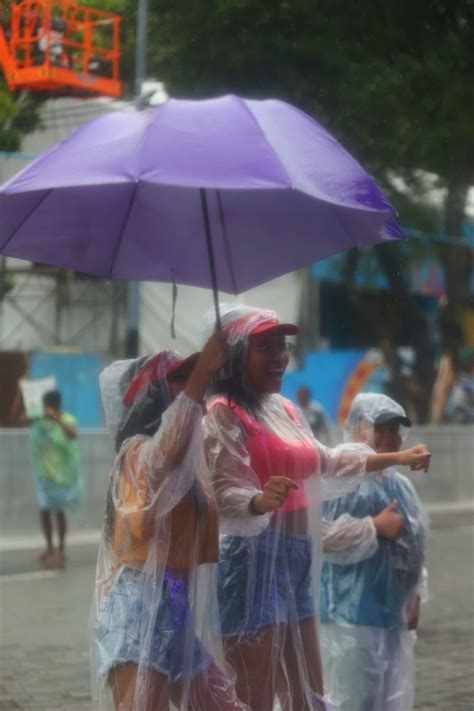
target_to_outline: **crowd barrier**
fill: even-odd
[[[474,506],[474,428],[470,426],[418,427],[412,428],[408,443],[425,442],[432,453],[432,461],[429,474],[417,473],[410,474],[424,503],[434,510]],[[0,538],[35,535],[39,532],[38,516],[30,458],[29,434],[27,430],[0,429]],[[70,531],[98,531],[102,526],[106,491],[113,454],[112,442],[106,430],[82,430],[79,436],[81,456],[81,469],[85,487],[85,497],[82,506],[70,515]]]

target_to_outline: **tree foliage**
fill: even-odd
[[[9,91],[3,81],[0,81],[0,151],[18,151],[21,147],[22,138],[27,134],[35,130],[40,124],[38,101],[32,96],[25,93],[15,94]]]
[[[22,137],[36,129],[40,123],[38,109],[38,102],[26,92],[11,93],[9,90],[0,72],[0,151],[17,151],[21,146]],[[4,32],[10,23],[9,11],[9,3],[0,2],[0,31]]]
[[[438,230],[442,221],[448,234],[456,238],[460,235],[468,187],[474,183],[474,87],[473,82],[474,0],[387,0],[381,4],[366,0],[350,3],[340,0],[219,0],[149,0],[148,47],[148,75],[165,82],[171,96],[206,97],[230,92],[254,98],[277,97],[295,104],[315,117],[383,184],[404,219],[417,228]],[[391,298],[398,302],[411,326],[412,342],[416,355],[414,374],[419,386],[415,397],[420,418],[426,417],[426,406],[435,375],[434,354],[423,313],[411,295],[395,245],[376,249],[380,266],[391,286]],[[459,337],[458,310],[468,303],[472,253],[460,240],[438,247],[447,282],[448,298],[441,322],[445,348],[453,350]],[[120,0],[124,16],[123,61],[124,77],[132,87],[138,0]],[[434,173],[447,194],[443,214],[420,204],[420,171]],[[383,308],[373,315],[375,330],[391,364],[395,380],[401,380],[402,367],[386,333]],[[394,174],[403,177],[411,190],[409,195],[398,193],[389,177]],[[354,267],[356,254],[347,255],[347,269]]]
[[[445,349],[453,352],[460,337],[458,313],[470,301],[469,288],[473,252],[459,239],[468,189],[474,182],[474,85],[472,81],[474,58],[474,0],[359,0],[351,3],[343,0],[148,0],[148,75],[165,82],[170,95],[201,98],[230,92],[254,98],[277,97],[297,105],[320,121],[386,187],[403,218],[417,227],[439,227],[440,219],[453,241],[438,248],[446,277],[448,297],[441,323]],[[380,265],[391,286],[391,296],[399,303],[411,325],[413,346],[416,352],[415,375],[420,387],[416,398],[425,410],[435,375],[433,352],[423,314],[414,302],[400,268],[396,247],[377,248]],[[136,24],[138,0],[84,0],[87,4],[122,13],[122,72],[131,91],[133,84]],[[442,216],[418,205],[420,171],[434,173],[447,194]],[[389,177],[394,174],[403,177],[412,190],[408,196],[398,193]],[[390,357],[396,378],[402,375],[393,347]],[[385,343],[383,310],[379,315],[380,341]],[[349,268],[355,255],[348,254]],[[427,415],[418,408],[421,418]]]
[[[474,182],[474,89],[473,85],[474,7],[472,0],[419,0],[415,3],[404,0],[375,3],[370,0],[348,3],[342,0],[203,0],[155,0],[149,7],[149,73],[164,80],[172,94],[178,96],[207,96],[230,92],[256,97],[275,96],[296,104],[316,117],[380,179],[385,181],[388,169],[404,174],[409,180],[419,168],[436,173],[445,187]],[[128,32],[133,32],[137,1],[127,0],[126,11]],[[127,68],[134,65],[128,55]],[[133,44],[128,36],[128,51]]]

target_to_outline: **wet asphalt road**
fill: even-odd
[[[66,571],[42,571],[33,559],[33,550],[0,552],[0,710],[49,711],[55,709],[66,711],[91,710],[87,643],[87,623],[95,573],[96,546],[89,545],[70,547],[68,565]],[[422,610],[417,647],[417,711],[464,711],[474,708],[474,524],[472,514],[446,514],[433,517],[428,556],[430,583],[430,597]]]

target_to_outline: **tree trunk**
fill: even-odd
[[[394,342],[394,335],[387,327],[387,314],[385,308],[387,301],[380,297],[374,302],[363,298],[353,283],[360,253],[356,248],[348,252],[344,261],[343,279],[350,300],[360,320],[370,324],[373,330],[373,336],[377,341],[384,356],[385,364],[390,375],[390,388],[388,394],[402,404],[415,422],[425,423],[428,417],[430,394],[434,376],[434,351],[428,331],[427,321],[424,313],[409,290],[404,271],[404,265],[400,263],[399,255],[388,244],[375,249],[380,268],[389,282],[390,290],[387,294],[388,301],[397,303],[402,318],[407,322],[410,332],[410,344],[416,353],[413,374],[407,374],[397,348],[398,344]]]
[[[300,330],[296,340],[298,361],[302,363],[305,351],[317,349],[320,341],[320,281],[312,278],[310,272],[310,267],[300,270],[301,285],[298,323]]]
[[[430,423],[441,423],[445,406],[455,379],[456,367],[456,354],[464,339],[462,323],[462,317],[465,310],[472,302],[470,287],[472,264],[472,248],[462,240],[461,233],[468,191],[472,180],[459,178],[450,184],[445,206],[447,232],[450,239],[441,246],[440,260],[444,271],[446,287],[446,299],[440,315],[440,323],[443,345],[443,352],[433,390],[430,411]],[[448,388],[446,377],[448,370],[450,375]]]
[[[413,373],[411,377],[402,374],[400,362],[394,374],[394,384],[403,389],[407,398],[411,401],[410,408],[415,410],[417,414],[417,422],[424,423],[428,420],[430,398],[434,377],[434,348],[429,332],[425,314],[409,289],[404,270],[406,265],[400,263],[399,257],[387,244],[376,248],[377,257],[382,270],[390,285],[392,298],[397,302],[402,318],[406,320],[410,333],[410,344],[413,348],[415,355]]]
[[[438,367],[436,379],[433,387],[430,408],[430,424],[441,424],[445,408],[448,397],[454,383],[453,359],[451,355],[445,353],[441,358]]]
[[[461,238],[462,224],[464,220],[467,197],[470,186],[470,181],[461,179],[452,183],[449,189],[445,205],[446,221],[446,228],[450,241],[443,244],[441,252],[441,260],[445,275],[448,303],[454,307],[468,304],[470,297],[470,284],[472,265],[472,249]]]

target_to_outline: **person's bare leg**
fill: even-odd
[[[237,697],[234,686],[233,679],[227,676],[216,664],[212,663],[206,670],[192,679],[190,683],[189,696],[189,703],[188,707],[189,711],[238,711],[243,709],[243,705]]]
[[[60,552],[65,553],[65,540],[67,529],[67,520],[64,512],[57,512],[57,521],[59,540],[59,546],[58,548]]]
[[[59,544],[57,553],[58,563],[61,567],[65,565],[65,541],[67,530],[67,520],[64,512],[58,512],[56,515],[57,526],[59,539]]]
[[[236,673],[236,688],[237,696],[240,700],[249,705],[252,711],[272,711],[276,687],[276,676],[279,662],[281,638],[281,629],[276,625],[261,628],[257,633],[225,638],[225,652],[227,660]]]
[[[307,699],[313,694],[323,695],[323,684],[321,660],[317,635],[313,618],[307,618],[295,623],[295,630],[288,626],[283,653],[283,668],[280,667],[278,677],[278,694],[282,711],[314,711],[315,705]],[[295,634],[300,638],[295,641]]]
[[[43,563],[48,564],[54,556],[54,548],[52,538],[52,526],[51,515],[49,511],[41,508],[40,513],[40,519],[41,529],[46,542],[46,550],[38,556],[38,560]]]
[[[299,621],[299,625],[306,659],[309,673],[309,679],[312,691],[323,696],[324,690],[322,664],[319,641],[316,629],[316,624],[314,618],[307,618]]]
[[[142,693],[143,697],[135,699],[135,690],[138,672],[137,664],[130,662],[113,667],[109,674],[108,682],[112,692],[116,711],[169,711],[169,684],[167,676],[151,670],[147,671],[148,676]]]

